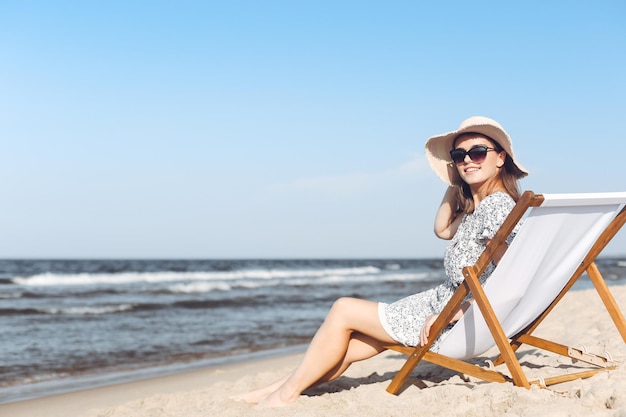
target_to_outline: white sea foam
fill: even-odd
[[[251,289],[276,286],[279,285],[287,285],[297,287],[313,285],[338,284],[342,284],[350,282],[359,283],[405,281],[418,281],[428,277],[430,273],[402,273],[379,275],[359,275],[354,277],[338,275],[330,275],[322,277],[302,278],[297,278],[286,280],[244,280],[233,282],[196,282],[175,284],[167,287],[169,291],[176,293],[205,293],[213,291],[228,291],[234,288],[242,288]]]
[[[622,267],[626,267],[626,261],[618,261],[617,264],[618,266]]]
[[[231,285],[227,283],[223,282],[192,282],[194,283],[180,284],[172,285],[168,287],[168,290],[174,293],[205,293],[213,291],[228,291],[232,289]]]
[[[109,306],[91,307],[71,307],[59,309],[46,309],[42,311],[49,314],[79,315],[94,315],[107,314],[131,310],[134,306],[130,304],[122,304],[120,305]]]
[[[13,293],[0,293],[0,299],[14,299],[21,298],[23,294],[20,292],[15,292]]]
[[[416,273],[405,273],[387,274],[382,277],[382,281],[413,281],[422,280],[431,276],[434,274],[426,272]]]
[[[48,273],[36,275],[29,277],[19,277],[12,280],[17,284],[25,286],[98,285],[113,285],[139,283],[152,283],[186,281],[219,281],[264,280],[289,279],[301,277],[313,278],[336,275],[348,277],[380,273],[380,269],[372,266],[367,267],[322,269],[294,269],[290,270],[270,269],[264,270],[260,269],[220,272],[136,272],[91,274],[87,273],[73,274],[58,274]]]
[[[378,275],[362,275],[351,279],[347,279],[343,276],[331,275],[314,280],[314,283],[343,283],[350,281],[357,282],[376,282],[407,281],[411,281],[420,280],[429,276],[425,271],[424,273],[401,273]],[[307,284],[312,284],[310,280]]]

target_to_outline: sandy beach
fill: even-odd
[[[584,345],[590,352],[601,354],[608,352],[620,364],[616,370],[602,372],[592,378],[555,385],[545,389],[534,387],[529,390],[508,384],[487,383],[463,376],[427,363],[419,365],[405,390],[398,397],[389,394],[384,390],[405,359],[395,352],[385,352],[377,357],[355,365],[342,377],[332,383],[310,390],[291,408],[266,410],[228,399],[233,395],[270,383],[292,369],[299,362],[300,354],[211,368],[31,400],[0,405],[0,416],[23,417],[125,417],[262,416],[393,416],[416,415],[443,416],[534,416],[539,415],[562,416],[626,416],[626,347],[594,290],[571,291],[537,331],[536,335],[548,335],[554,340],[570,346]],[[559,374],[578,366],[571,361],[529,347],[520,349],[518,357],[529,378]],[[613,286],[611,290],[622,309],[626,311],[626,286]],[[494,352],[490,351],[482,359],[492,359]]]

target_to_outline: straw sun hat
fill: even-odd
[[[439,135],[434,136],[428,139],[425,146],[426,156],[431,167],[440,178],[449,185],[457,184],[461,181],[455,166],[450,156],[455,138],[464,133],[478,133],[489,137],[500,145],[511,159],[513,163],[513,173],[518,179],[529,175],[527,171],[515,158],[512,146],[512,142],[509,136],[499,123],[489,118],[481,116],[475,116],[467,119],[462,122],[457,130]]]

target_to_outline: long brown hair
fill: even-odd
[[[515,172],[516,168],[512,159],[507,153],[505,157],[505,162],[503,166],[496,177],[489,182],[488,194],[490,194],[502,188],[508,193],[516,203],[521,195],[519,188],[518,181]],[[474,199],[469,184],[461,180],[461,184],[455,187],[457,191],[457,213],[462,214],[469,214],[474,212],[475,208]],[[470,134],[475,135],[479,135],[485,138],[491,142],[498,153],[504,151],[500,144],[491,138],[483,134],[465,133],[456,137],[453,143],[453,148],[460,137]]]

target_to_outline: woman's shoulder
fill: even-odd
[[[513,198],[506,192],[502,191],[498,191],[491,194],[485,198],[485,200],[490,199],[490,200],[501,201],[509,201],[514,202]]]
[[[483,199],[479,204],[479,208],[483,207],[486,209],[500,208],[508,210],[512,209],[515,204],[515,202],[511,196],[507,193],[502,191],[497,192],[493,193]]]

